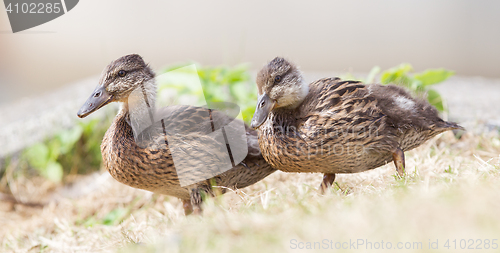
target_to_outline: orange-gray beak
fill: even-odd
[[[113,101],[113,96],[107,92],[103,85],[98,85],[92,94],[87,100],[77,113],[78,117],[83,118],[87,116],[97,110]]]
[[[255,129],[261,126],[266,120],[268,116],[268,115],[275,106],[276,102],[271,99],[266,93],[264,93],[258,97],[258,100],[255,112],[252,119],[251,124],[251,128]]]

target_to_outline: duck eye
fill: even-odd
[[[262,101],[260,104],[260,108],[264,107],[265,105],[265,101]]]
[[[96,97],[98,97],[102,94],[101,93],[100,91],[96,93],[95,92],[94,97],[98,98]]]
[[[122,70],[121,69],[118,73],[118,74],[120,77],[124,77],[126,75],[126,71]]]
[[[277,83],[279,83],[282,79],[283,78],[279,75],[278,75],[274,78],[274,82]]]

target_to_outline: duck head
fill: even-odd
[[[77,113],[78,117],[83,118],[112,102],[126,102],[131,92],[135,89],[141,87],[150,97],[150,93],[154,97],[156,90],[156,86],[154,80],[155,75],[151,68],[143,61],[142,57],[136,54],[131,54],[119,58],[110,63],[104,70],[101,75],[99,83],[91,95]]]
[[[276,57],[262,68],[258,74],[256,80],[259,96],[255,112],[251,122],[251,127],[255,129],[261,126],[266,120],[271,111],[278,108],[284,108],[293,109],[300,105],[309,92],[309,86],[303,80],[302,74],[296,66],[283,58],[279,57]]]

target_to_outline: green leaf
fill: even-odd
[[[370,71],[365,81],[365,83],[373,83],[375,81],[375,77],[381,70],[382,69],[378,66],[374,66]]]
[[[248,124],[249,124],[252,118],[255,111],[255,105],[253,106],[249,106],[245,108],[242,109],[242,116],[244,121]]]
[[[49,154],[48,161],[56,161],[59,156],[61,153],[61,143],[59,139],[58,138],[54,138],[56,139],[53,139],[47,143],[47,146],[49,150]]]
[[[60,182],[62,181],[63,173],[63,167],[59,163],[54,161],[50,161],[47,165],[43,174],[45,174],[46,178],[54,182]]]
[[[381,78],[381,83],[384,84],[391,84],[389,83],[402,84],[408,85],[411,83],[408,76],[407,77],[407,73],[413,70],[412,66],[409,64],[403,63],[403,64],[385,71],[382,73]]]
[[[413,79],[409,87],[410,89],[411,90],[417,93],[423,92],[425,89],[425,87],[423,86],[421,81],[419,80]]]
[[[41,143],[37,143],[27,149],[24,153],[24,154],[28,161],[31,166],[39,170],[43,170],[46,167],[49,160],[49,150],[47,146],[45,144]]]
[[[102,122],[102,119],[95,118],[95,119],[90,120],[81,122],[79,125],[82,129],[83,131],[82,135],[86,136],[90,136],[96,133],[96,129],[100,129],[103,128],[99,126],[98,123]],[[107,125],[106,128],[107,130]]]
[[[97,221],[95,217],[96,216],[91,216],[91,218],[90,216],[87,220],[78,222],[81,223],[84,227],[88,228],[93,227],[96,223],[97,225]]]
[[[351,73],[349,73],[351,72],[347,73],[343,75],[341,75],[339,76],[341,80],[345,80],[360,81],[364,81],[356,77]]]
[[[444,109],[443,100],[440,94],[436,91],[432,89],[431,89],[427,91],[427,99],[429,103],[435,107],[436,107],[437,110],[442,112]]]
[[[70,130],[64,131],[58,135],[58,139],[60,140],[60,153],[65,154],[71,150],[75,144],[81,137],[83,133],[83,128],[79,125],[77,125]]]
[[[245,83],[240,82],[236,84],[231,86],[230,88],[231,94],[235,101],[244,101],[248,100],[249,97],[251,97],[245,84]]]
[[[416,74],[415,73],[414,78],[422,82],[422,84],[424,87],[442,82],[446,80],[453,75],[454,75],[454,72],[452,71],[447,70],[443,69],[430,69],[432,70],[427,70],[422,73]]]
[[[128,213],[126,209],[122,208],[117,208],[108,213],[104,218],[102,222],[105,225],[114,225],[119,223],[125,216]]]
[[[239,82],[246,81],[250,79],[248,74],[244,65],[239,65],[241,66],[238,66],[233,69],[229,69],[229,70],[226,77],[226,81],[229,83],[234,83]]]

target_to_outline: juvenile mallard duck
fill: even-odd
[[[202,192],[214,196],[214,183],[222,194],[228,189],[244,188],[259,181],[275,171],[272,167],[265,162],[259,150],[256,132],[245,126],[248,152],[243,161],[219,175],[212,174],[212,178],[183,187],[181,187],[172,155],[174,151],[168,144],[168,138],[157,131],[145,131],[149,142],[141,143],[139,138],[134,138],[133,119],[131,115],[135,110],[131,105],[129,97],[136,88],[142,90],[149,107],[155,104],[156,91],[155,74],[139,55],[134,54],[122,57],[110,63],[105,69],[95,90],[79,111],[78,116],[82,118],[112,102],[119,102],[121,107],[112,124],[105,134],[101,146],[101,150],[104,166],[117,181],[132,187],[181,198],[186,215],[192,212],[201,213]],[[227,154],[217,149],[206,150],[197,148],[196,142],[185,143],[183,138],[190,138],[202,142],[213,142],[215,137],[206,135],[204,124],[208,124],[209,129],[214,130],[214,126],[221,125],[233,120],[221,112],[209,110],[209,116],[206,108],[190,106],[171,106],[158,111],[168,116],[150,127],[162,126],[164,131],[172,126],[182,130],[187,134],[180,136],[181,142],[187,144],[174,147],[181,151],[190,150],[195,152],[193,158],[176,161],[177,166],[181,164],[189,168],[200,168],[200,164],[206,164]],[[205,172],[193,170],[186,173],[188,177],[196,178],[197,174]],[[155,145],[163,141],[163,145]]]
[[[390,85],[385,86],[374,84],[367,85],[357,81],[343,81],[338,78],[324,78],[306,85],[301,73],[295,65],[284,59],[277,57],[262,68],[256,79],[259,96],[255,113],[251,123],[251,128],[258,128],[259,144],[264,157],[274,168],[287,172],[319,172],[324,173],[323,181],[319,188],[323,191],[333,183],[336,173],[356,173],[376,168],[393,161],[400,176],[404,175],[405,161],[404,152],[413,149],[438,134],[448,130],[463,128],[455,123],[443,121],[438,115],[437,110],[426,101],[413,98],[403,88]]]

